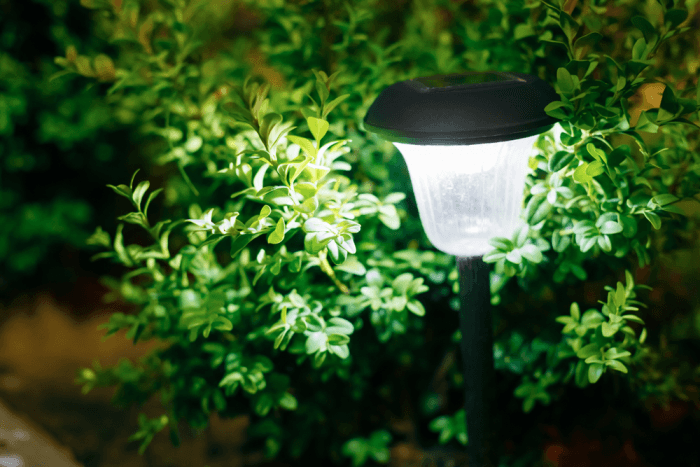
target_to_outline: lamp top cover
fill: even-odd
[[[514,140],[542,133],[550,129],[558,120],[546,114],[543,109],[551,102],[561,100],[555,90],[547,83],[536,76],[522,73],[489,71],[485,72],[469,72],[416,78],[395,83],[385,88],[371,105],[363,121],[366,130],[375,133],[387,141],[420,145],[467,145]]]

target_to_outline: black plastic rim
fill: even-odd
[[[387,141],[421,145],[467,145],[507,141],[540,134],[552,128],[559,120],[546,114],[543,109],[551,102],[560,100],[559,96],[550,85],[536,76],[522,73],[488,71],[484,72],[469,72],[422,77],[395,83],[384,89],[370,107],[363,121],[366,130],[376,134]]]

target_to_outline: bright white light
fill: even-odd
[[[479,151],[470,150],[475,146],[424,146],[400,143],[393,143],[405,157],[416,158],[425,158],[431,161],[435,161],[439,159],[444,163],[454,167],[458,171],[463,174],[472,174],[490,170],[497,164],[498,151],[501,143],[478,145]]]
[[[461,146],[428,146],[394,143],[406,160],[415,195],[422,224],[430,241],[440,250],[456,256],[480,256],[493,249],[487,242],[492,237],[510,237],[518,222],[522,206],[528,160],[537,135],[504,142]]]

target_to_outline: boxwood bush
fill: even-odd
[[[494,355],[500,380],[498,393],[528,414],[611,379],[633,397],[632,405],[678,398],[698,401],[699,367],[689,359],[680,372],[669,372],[658,330],[645,327],[645,273],[662,255],[695,247],[697,226],[699,93],[697,39],[688,35],[697,19],[697,1],[476,1],[356,2],[259,0],[234,3],[175,0],[81,0],[91,13],[104,50],[69,45],[55,63],[63,69],[54,79],[98,84],[114,118],[126,116],[142,137],[146,173],[159,166],[166,175],[156,184],[139,173],[108,186],[123,202],[115,231],[98,228],[88,241],[97,256],[123,266],[124,275],[104,279],[112,290],[107,298],[135,304],[136,313],[115,313],[105,327],[107,335],[126,329],[133,342],[155,338],[164,344],[140,362],[81,369],[77,379],[86,391],[99,386],[116,386],[115,404],[140,404],[158,395],[164,412],[157,418],[140,417],[135,439],[144,451],[158,431],[167,430],[177,445],[180,421],[204,429],[212,411],[224,417],[251,415],[250,444],[281,460],[318,459],[337,464],[388,463],[392,446],[403,436],[420,446],[468,443],[460,397],[461,374],[452,357],[460,337],[456,331],[457,277],[454,258],[435,250],[423,234],[404,162],[392,145],[364,131],[361,121],[373,100],[386,85],[413,77],[473,70],[521,71],[536,74],[551,83],[561,98],[544,109],[562,123],[539,137],[531,156],[520,226],[510,238],[493,238],[485,261],[492,263],[491,289],[496,318]],[[403,434],[386,421],[407,406],[414,406],[413,427]],[[654,83],[663,87],[659,105],[641,109],[636,103]],[[591,283],[601,284],[592,300],[574,292]],[[245,34],[235,34],[235,16],[253,24]]]

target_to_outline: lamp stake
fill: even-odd
[[[465,393],[466,397],[465,406],[467,424],[469,467],[493,467],[494,441],[492,403],[494,387],[493,338],[489,269],[481,256],[466,257],[458,255],[457,262],[459,272],[460,304],[460,313],[461,347],[464,370]]]

